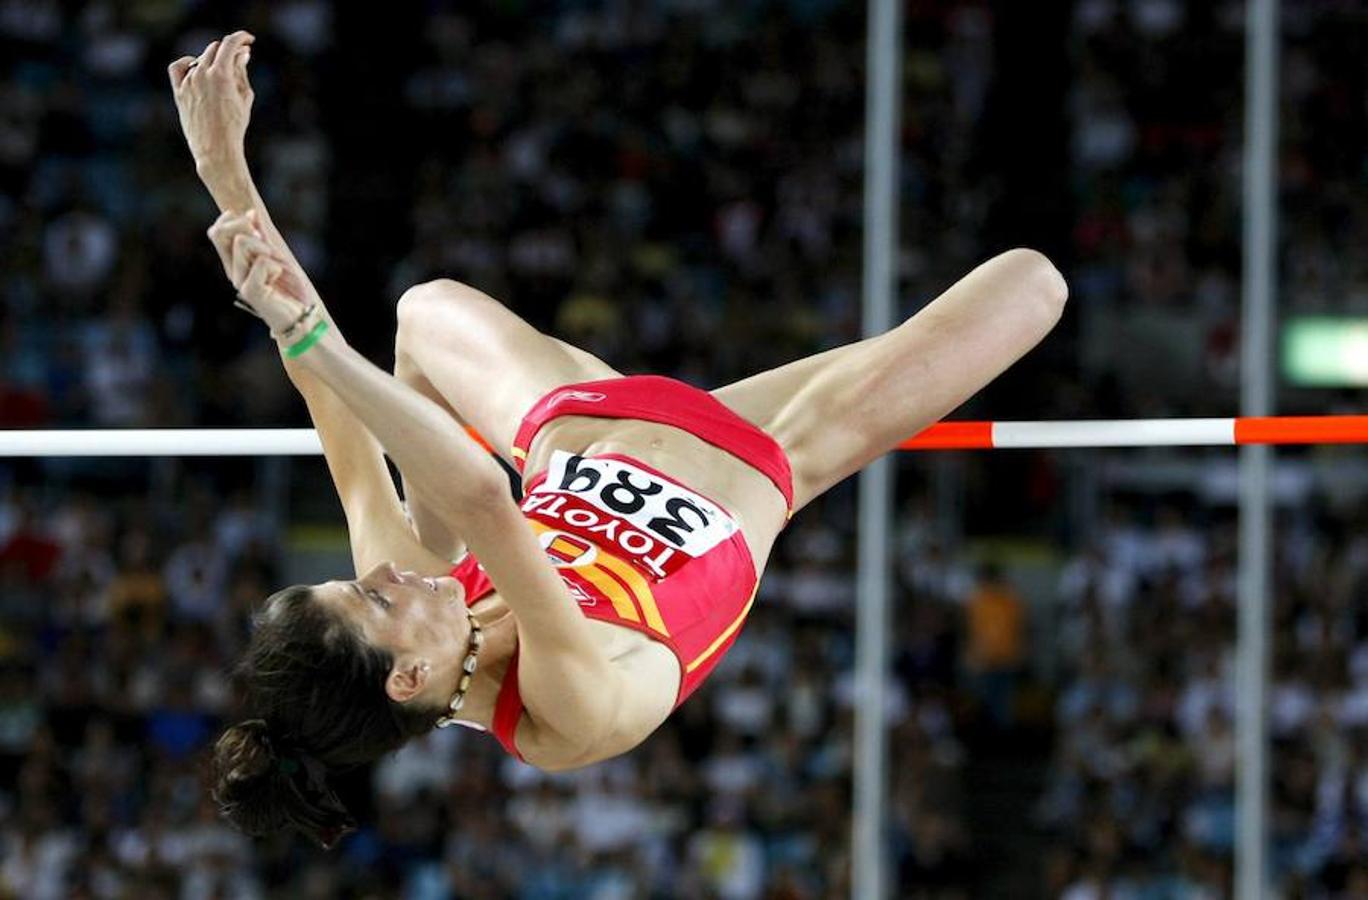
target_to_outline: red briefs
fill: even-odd
[[[741,528],[724,509],[661,472],[630,457],[617,454],[582,457],[556,449],[546,470],[526,479],[521,508],[569,592],[586,616],[639,630],[669,647],[679,660],[682,676],[676,707],[700,686],[734,641],[753,603],[758,578]],[[575,415],[644,420],[678,427],[736,456],[771,479],[792,508],[792,475],[785,453],[771,437],[702,390],[660,376],[634,376],[561,387],[538,402],[523,421],[512,451],[520,469],[539,427],[558,416]],[[516,649],[498,696],[491,731],[511,755],[518,756],[513,736],[523,708],[518,691]],[[475,559],[468,555],[450,571],[464,585],[468,605],[495,590]]]

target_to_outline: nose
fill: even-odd
[[[381,564],[380,571],[383,577],[388,581],[392,583],[403,583],[403,579],[396,566],[392,561],[388,561]]]

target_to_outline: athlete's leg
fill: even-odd
[[[443,279],[411,287],[399,301],[396,354],[402,353],[465,421],[472,424],[506,459],[522,418],[538,399],[563,384],[614,377],[621,374],[590,354],[541,333],[498,302],[478,290],[457,282]]]
[[[1058,320],[1068,291],[1054,266],[1040,253],[1019,249],[1006,252],[977,267],[930,304],[892,331],[765,372],[713,392],[718,399],[774,436],[788,454],[794,471],[795,509],[953,410],[1037,344]]]
[[[403,478],[401,473],[404,500],[420,542],[423,546],[449,560],[455,560],[465,551],[465,541],[461,536],[453,532],[420,493],[416,492],[407,478]],[[394,376],[435,402],[464,425],[464,421],[422,373],[408,356],[396,348]]]

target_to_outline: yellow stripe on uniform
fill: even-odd
[[[621,584],[596,565],[588,565],[569,569],[595,586],[609,599],[620,617],[631,622],[641,622],[631,597]]]
[[[517,447],[511,447],[511,455],[516,459],[525,460],[527,455],[526,451]]]
[[[758,586],[758,582],[745,606],[739,615],[707,649],[686,666],[686,673],[690,673],[712,656],[743,623],[754,602]]]
[[[669,632],[663,620],[646,578],[635,568],[628,563],[612,555],[600,551],[595,564],[618,576],[630,588],[645,616],[646,623],[662,635],[669,636]]]
[[[582,547],[576,545],[569,541],[562,538],[555,538],[547,549],[554,552],[561,554],[567,561],[571,561],[586,552]]]

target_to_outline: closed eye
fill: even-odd
[[[365,588],[353,582],[352,587],[356,590],[359,595],[375,603],[383,609],[389,609],[391,604],[384,596],[374,589]]]

